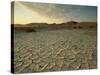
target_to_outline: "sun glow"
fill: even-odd
[[[45,17],[44,17],[40,15],[36,12],[32,10],[27,7],[24,6],[18,2],[15,3],[14,16],[14,24],[22,24],[33,23],[31,22],[36,23],[44,23],[42,22],[46,23],[44,22],[51,23],[56,23],[54,22],[62,23],[59,21],[62,21],[62,19],[56,19]]]
[[[23,2],[17,1],[19,2],[14,2],[14,8],[12,12],[13,13],[15,14],[12,16],[14,19],[14,24],[20,24],[35,23],[50,23],[48,24],[53,23],[62,23],[70,21],[79,21],[77,22],[86,21],[93,21],[93,22],[97,21],[97,9],[96,7],[84,6],[68,5],[53,4],[41,3],[35,3],[27,2]]]

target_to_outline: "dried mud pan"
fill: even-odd
[[[97,68],[97,57],[96,59],[97,54],[97,50],[96,45],[97,45],[96,40],[97,42],[96,31],[94,30],[76,30],[72,29],[74,30],[56,30],[50,31],[32,32],[29,33],[25,32],[15,32],[14,45],[14,67],[15,73],[22,73],[39,72],[57,71],[70,70],[74,70],[89,69],[93,69]],[[93,36],[92,33],[89,32],[93,32]]]

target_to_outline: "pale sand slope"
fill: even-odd
[[[96,55],[97,50],[96,47],[96,35],[89,35],[84,33],[87,33],[86,30],[53,30],[55,31],[51,31],[33,32],[28,33],[26,32],[16,32],[15,36],[15,40],[14,45],[15,45],[14,52],[14,63],[15,73],[19,73],[34,72],[54,71],[65,70],[69,70],[86,69],[93,69],[97,67],[96,60],[97,60]],[[93,30],[89,30],[90,34],[91,32],[95,33],[95,31]]]

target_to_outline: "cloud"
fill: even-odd
[[[34,12],[38,15],[31,14],[34,16],[40,16],[42,21],[42,19],[45,19],[46,22],[50,21],[48,22],[55,22],[53,21],[57,22],[59,21],[63,22],[66,22],[71,20],[80,21],[94,21],[98,20],[95,18],[97,18],[96,13],[97,15],[96,10],[97,12],[96,7],[92,6],[87,6],[73,5],[59,4],[44,3],[38,3],[34,2],[36,3],[30,2],[23,2],[19,1],[21,2],[16,2],[18,5],[16,7],[19,5],[24,8],[25,8],[26,11],[30,11],[34,13]],[[22,11],[22,9],[19,9],[18,12],[18,13],[20,13],[19,11]],[[22,15],[25,13],[21,14]]]
[[[53,18],[54,19],[61,18],[65,18],[63,19],[67,18],[71,18],[70,14],[72,13],[70,12],[77,11],[81,8],[79,6],[75,6],[71,5],[72,6],[66,5],[57,4],[43,3],[36,3],[24,2],[20,2],[18,3],[25,7],[31,10],[36,12],[40,15],[44,17]]]

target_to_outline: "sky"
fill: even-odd
[[[18,1],[14,2],[14,10],[11,12],[14,12],[14,16],[13,14],[14,20],[14,24],[20,24],[35,23],[55,23],[59,24],[57,23],[62,23],[70,21],[76,21],[80,22],[83,21],[81,22],[86,21],[93,22],[97,21],[97,7],[95,6],[87,6],[73,5],[63,4],[59,4],[43,3],[29,2],[25,2]],[[13,5],[12,6],[13,8]]]

